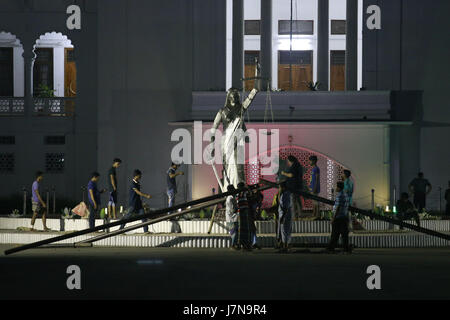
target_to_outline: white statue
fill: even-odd
[[[258,89],[254,88],[243,103],[241,105],[239,91],[235,88],[230,88],[227,93],[225,106],[219,110],[215,118],[213,126],[211,129],[212,141],[215,141],[215,134],[221,123],[223,126],[223,132],[221,144],[221,148],[223,160],[224,172],[223,191],[227,191],[227,185],[232,184],[236,189],[239,182],[245,182],[244,164],[243,161],[238,161],[238,148],[243,148],[247,139],[237,133],[237,129],[241,129],[241,132],[246,132],[246,127],[244,121],[244,116],[245,112],[248,108],[258,92]]]

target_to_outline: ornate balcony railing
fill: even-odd
[[[70,117],[74,115],[75,111],[75,98],[59,97],[54,97],[50,98],[33,98],[31,108],[33,116],[55,116]],[[26,104],[25,98],[0,97],[0,116],[25,116],[25,108],[29,108]]]
[[[37,116],[73,116],[75,112],[75,98],[58,97],[56,98],[34,98],[33,103],[34,101],[34,110],[33,114]]]
[[[0,97],[0,116],[23,116],[25,112],[25,102],[24,98],[10,98]]]

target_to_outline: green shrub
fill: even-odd
[[[262,210],[261,213],[261,217],[263,220],[267,220],[269,217],[266,211],[267,210]]]

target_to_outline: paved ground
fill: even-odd
[[[318,249],[308,252],[299,250],[289,254],[276,254],[272,248],[250,253],[236,252],[224,249],[130,248],[78,248],[34,249],[7,256],[3,256],[3,251],[13,246],[0,244],[0,299],[51,298],[55,299],[76,298],[193,299],[389,299],[450,299],[450,248],[440,249],[360,249],[350,256],[339,254],[333,255],[323,254]],[[68,265],[78,265],[81,269],[81,290],[67,290],[66,281],[69,276],[66,272]],[[365,271],[369,265],[378,265],[381,269],[381,290],[368,290],[366,284],[369,275]]]

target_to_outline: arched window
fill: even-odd
[[[2,31],[0,34],[0,97],[24,97],[24,62],[22,54],[23,52],[23,47],[19,39],[11,33]]]
[[[76,69],[73,54],[74,47],[69,39],[61,33],[51,32],[40,36],[34,47],[34,52],[36,56],[33,67],[33,95],[40,98],[59,97],[73,97],[76,93]]]

